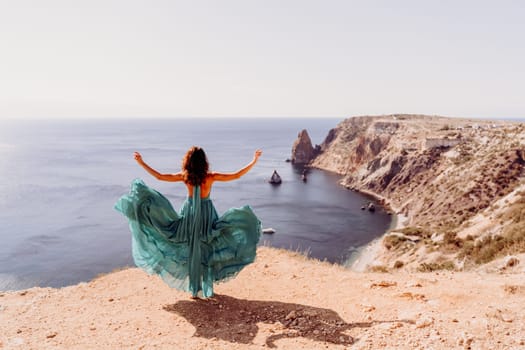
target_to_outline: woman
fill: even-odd
[[[257,150],[252,161],[241,169],[233,173],[221,173],[209,171],[209,166],[204,149],[195,146],[190,148],[183,159],[181,172],[173,174],[161,174],[144,162],[139,152],[134,153],[135,160],[150,174],[159,180],[174,182],[184,181],[188,191],[188,195],[179,212],[175,211],[169,201],[160,193],[147,186],[139,178],[133,181],[130,193],[121,197],[114,207],[128,218],[132,235],[132,254],[136,265],[151,274],[156,273],[170,286],[185,291],[190,291],[195,298],[201,292],[205,298],[213,296],[213,281],[223,281],[234,276],[245,266],[253,262],[255,258],[256,248],[261,232],[261,224],[249,206],[238,208],[231,208],[219,217],[213,204],[209,197],[212,185],[216,181],[232,181],[246,174],[256,163],[262,152]]]

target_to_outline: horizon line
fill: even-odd
[[[413,113],[397,113],[365,114],[358,114],[341,116],[325,115],[304,115],[306,116],[283,115],[279,116],[275,115],[260,116],[254,115],[247,115],[243,116],[237,115],[228,116],[222,115],[210,116],[212,115],[186,116],[124,116],[120,115],[106,116],[95,115],[89,116],[0,116],[0,121],[5,120],[13,121],[20,120],[39,121],[50,120],[116,120],[121,119],[145,120],[143,119],[160,120],[191,119],[346,119],[356,117],[370,117],[393,116],[402,116],[400,115],[412,116],[439,117],[457,119],[477,119],[488,120],[492,119],[503,120],[524,120],[525,116],[483,116],[477,117],[456,115],[452,116],[437,114]]]

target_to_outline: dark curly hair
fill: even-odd
[[[184,182],[190,184],[194,186],[200,186],[204,181],[208,173],[209,167],[208,161],[205,153],[203,149],[199,147],[193,145],[187,152],[183,159],[182,164],[182,171]]]

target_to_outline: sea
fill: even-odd
[[[259,244],[300,252],[314,258],[345,265],[366,245],[383,234],[391,223],[392,217],[380,208],[373,213],[360,208],[373,199],[346,189],[339,184],[341,176],[330,172],[308,168],[307,182],[301,180],[302,169],[289,163],[293,143],[302,129],[307,130],[314,144],[320,144],[341,119],[323,118],[209,118],[179,119],[59,119],[24,121],[0,121],[0,290],[17,290],[37,286],[61,287],[91,280],[99,275],[132,265],[130,234],[127,221],[113,207],[117,199],[128,191],[133,179],[140,178],[166,196],[178,209],[187,195],[184,184],[158,181],[145,172],[133,159],[133,151],[139,151],[147,163],[160,172],[176,172],[180,170],[182,157],[190,146],[197,145],[205,148],[212,171],[234,172],[251,161],[255,150],[260,148],[263,153],[258,163],[248,174],[236,181],[215,183],[210,196],[220,214],[231,207],[250,205],[263,224],[263,228],[272,228],[276,233],[263,235]],[[267,183],[275,169],[284,181],[278,186]]]

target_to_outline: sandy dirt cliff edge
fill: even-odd
[[[524,270],[517,266],[500,273],[465,272],[415,273],[356,273],[339,266],[308,259],[291,252],[261,247],[256,262],[243,270],[236,279],[216,286],[217,297],[207,301],[190,299],[189,295],[169,288],[157,277],[149,276],[137,269],[128,269],[103,276],[90,282],[60,289],[38,288],[13,292],[0,292],[0,349],[257,349],[274,347],[278,349],[417,349],[525,349],[525,312],[522,306],[525,295]]]

